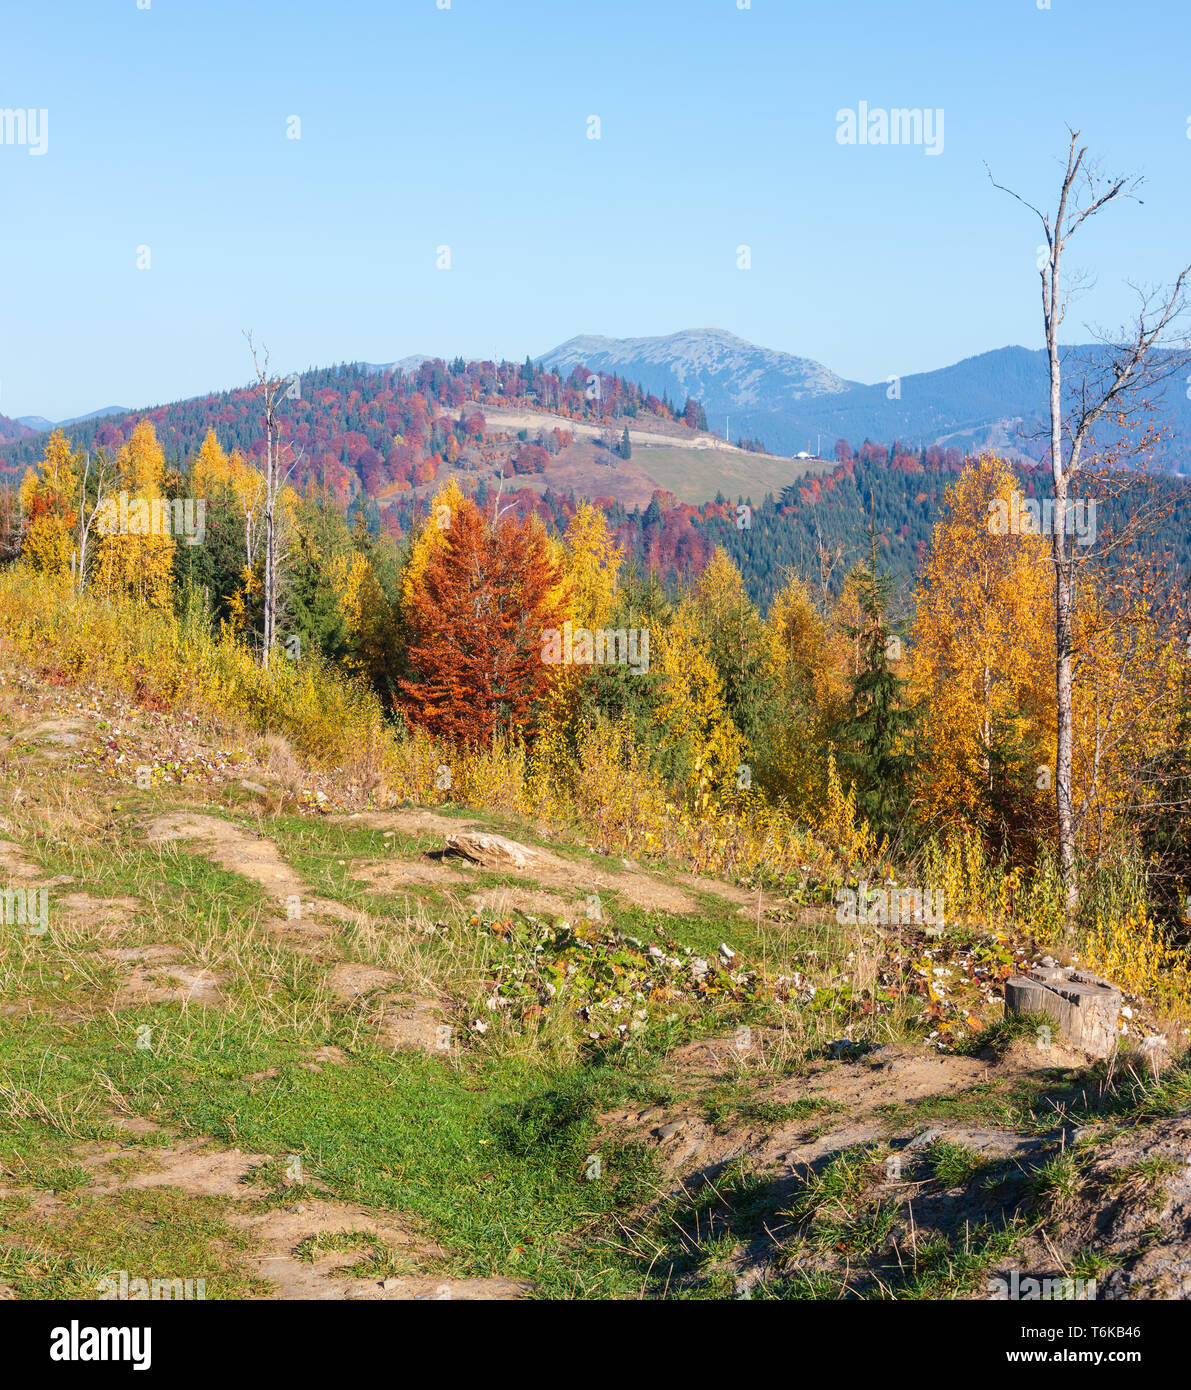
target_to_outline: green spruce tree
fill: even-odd
[[[895,834],[905,815],[908,798],[908,737],[914,725],[914,713],[906,699],[906,681],[895,672],[892,662],[901,658],[901,625],[890,620],[889,608],[894,579],[878,570],[877,531],[869,525],[870,559],[856,570],[856,589],[862,619],[857,626],[844,629],[861,644],[861,660],[851,687],[847,713],[837,733],[841,774],[855,786],[857,808],[878,834]]]

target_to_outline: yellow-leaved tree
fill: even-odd
[[[1094,859],[1135,832],[1140,812],[1159,807],[1168,795],[1155,771],[1165,765],[1166,751],[1182,744],[1179,711],[1185,673],[1186,639],[1149,585],[1140,565],[1118,564],[1092,566],[1077,577],[1078,605],[1073,635],[1073,665],[1079,677],[1074,687],[1073,792],[1075,829],[1083,852]]]
[[[656,667],[660,677],[660,695],[654,713],[660,735],[659,749],[670,765],[667,771],[682,778],[696,808],[701,811],[734,798],[739,790],[746,743],[729,716],[722,682],[702,634],[698,611],[689,599],[679,604],[670,621],[658,634]]]
[[[584,500],[571,517],[561,547],[551,547],[551,559],[560,561],[560,580],[552,599],[559,603],[563,619],[592,632],[609,625],[615,605],[617,581],[623,550],[616,543],[603,512]],[[580,691],[588,667],[574,665],[562,668],[542,698],[538,732],[531,759],[531,776],[539,803],[546,807],[560,805],[580,764],[581,746],[591,732],[581,727]]]
[[[402,573],[401,586],[401,604],[403,613],[407,615],[414,610],[416,596],[432,554],[445,543],[452,520],[466,500],[456,481],[452,479],[439,490],[431,502],[428,517],[411,540]]]
[[[263,523],[265,481],[262,473],[237,450],[228,455],[220,445],[213,429],[207,433],[191,468],[190,485],[194,497],[212,500],[231,495],[243,520],[245,529],[245,558],[247,564],[254,564],[259,552],[259,539]]]
[[[1001,533],[1009,529],[993,523],[1001,508],[1010,509],[1018,483],[1005,461],[986,454],[971,463],[945,495],[919,588],[910,655],[911,693],[921,705],[913,794],[918,814],[931,827],[960,822],[987,830],[1013,814],[1035,820],[1051,795],[1054,760],[1053,677],[1053,630],[1047,621],[1052,583],[1045,537]]]
[[[107,499],[97,514],[98,537],[92,581],[97,590],[109,595],[130,595],[156,608],[168,608],[172,601],[172,575],[174,544],[165,497],[165,458],[151,421],[142,420],[117,455],[118,493]]]
[[[328,559],[326,571],[328,580],[336,595],[343,618],[348,648],[343,662],[349,669],[367,679],[383,694],[388,694],[397,678],[399,649],[397,612],[385,592],[367,555],[356,549],[351,555],[338,554]]]
[[[828,787],[827,745],[834,712],[829,667],[827,628],[802,581],[791,571],[771,606],[766,623],[766,684],[773,693],[772,716],[766,723],[768,738],[760,773],[761,783],[772,798],[784,800],[799,818],[816,824],[825,812]]]
[[[724,685],[729,708],[736,713],[755,701],[757,678],[764,662],[767,645],[765,626],[747,593],[740,569],[721,545],[699,577],[694,592],[694,604],[712,656]]]
[[[584,500],[568,523],[563,546],[563,576],[572,593],[571,616],[575,624],[592,630],[607,625],[612,615],[623,552],[610,531],[605,513]]]

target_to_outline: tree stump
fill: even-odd
[[[1122,1001],[1121,991],[1109,981],[1077,968],[1041,965],[1031,970],[1029,975],[1010,978],[1006,983],[1005,1014],[1042,1013],[1054,1019],[1063,1038],[1093,1057],[1107,1057],[1117,1045],[1119,1013]]]

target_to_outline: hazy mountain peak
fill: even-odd
[[[689,395],[701,400],[713,428],[719,428],[725,416],[737,416],[735,433],[742,433],[755,413],[772,414],[803,400],[845,392],[853,385],[816,361],[754,344],[722,328],[686,328],[670,335],[616,339],[593,334],[574,337],[540,357],[545,365],[567,371],[579,364],[641,382],[659,396],[666,393],[679,404]]]

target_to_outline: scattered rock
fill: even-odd
[[[907,1142],[904,1147],[907,1151],[927,1148],[945,1134],[945,1130],[940,1127],[931,1127],[921,1131]]]
[[[528,868],[541,861],[540,852],[498,835],[472,832],[460,832],[448,836],[446,840],[447,849],[484,867],[495,870],[520,870]]]

